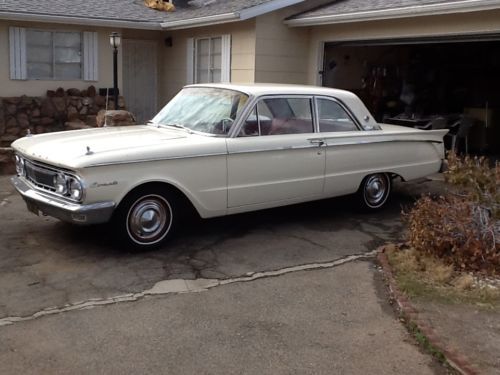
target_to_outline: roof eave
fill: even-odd
[[[285,24],[291,27],[298,27],[315,26],[355,22],[368,21],[375,21],[391,19],[450,14],[490,10],[500,8],[498,0],[466,0],[452,3],[431,4],[398,8],[339,14],[332,14],[284,20]]]
[[[173,30],[199,27],[245,20],[253,18],[284,8],[306,1],[304,0],[274,0],[268,2],[244,9],[235,12],[196,18],[186,19],[175,21],[168,21],[161,23],[162,28],[166,30]]]
[[[174,30],[192,28],[196,27],[207,26],[224,23],[227,23],[241,20],[240,14],[236,12],[227,13],[202,17],[180,20],[160,23],[163,30]]]
[[[32,14],[28,13],[4,12],[0,12],[0,20],[37,22],[50,23],[70,24],[74,25],[93,26],[98,27],[138,29],[147,30],[161,30],[160,22],[151,22],[129,21],[122,20],[102,19],[78,17],[75,17],[52,15]]]

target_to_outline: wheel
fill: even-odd
[[[129,247],[137,249],[149,249],[158,247],[169,238],[170,238],[175,231],[179,214],[177,197],[170,191],[158,187],[142,189],[131,193],[119,206],[113,218],[113,224],[119,235],[122,242]]]
[[[373,210],[381,208],[388,200],[391,190],[391,178],[385,173],[378,173],[376,174],[368,175],[363,180],[358,191],[359,201],[361,208],[368,210]]]

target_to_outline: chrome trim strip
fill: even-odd
[[[324,138],[312,138],[306,139],[310,142],[314,142],[317,141],[318,143],[325,142],[320,145],[319,144],[315,144],[299,146],[285,146],[277,148],[272,148],[264,149],[266,148],[255,149],[240,151],[233,151],[229,153],[229,155],[250,153],[265,152],[270,152],[286,150],[318,149],[324,147],[344,146],[353,145],[358,145],[374,143],[399,142],[422,142],[439,143],[437,144],[444,143],[439,141],[425,140],[407,140],[393,139],[385,140],[363,141],[356,141],[336,143],[329,145],[326,141],[329,139],[337,139],[333,137],[326,137]]]
[[[288,150],[294,150],[315,149],[319,149],[317,148],[321,146],[315,145],[305,145],[301,146],[286,146],[274,148],[270,148],[254,149],[239,151],[233,151],[229,153],[229,155],[244,154],[249,153],[268,152],[272,152]]]
[[[357,145],[376,143],[380,143],[401,142],[424,142],[441,144],[443,143],[442,141],[428,140],[412,140],[410,139],[406,140],[402,139],[387,139],[385,140],[377,140],[365,141],[361,140],[357,141],[349,141],[334,143],[330,144],[326,143],[325,146],[330,147],[338,146]],[[336,138],[329,137],[331,138],[325,138],[326,141]]]
[[[128,161],[119,161],[113,162],[99,163],[91,164],[83,168],[99,167],[104,166],[120,165],[127,164],[134,164],[148,162],[153,162],[173,160],[180,159],[187,159],[203,157],[222,156],[226,156],[228,153],[214,153],[210,154],[189,155],[185,156],[175,156],[162,158],[146,159],[140,159]]]

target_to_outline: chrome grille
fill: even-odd
[[[25,159],[25,171],[27,179],[37,186],[43,189],[55,192],[54,178],[58,173],[54,170],[50,169]]]

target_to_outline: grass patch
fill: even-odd
[[[401,291],[411,298],[416,298],[426,300],[433,300],[448,303],[470,304],[486,308],[500,308],[500,289],[495,289],[488,287],[480,287],[476,285],[474,277],[467,273],[461,273],[454,271],[452,266],[446,264],[441,260],[426,253],[422,254],[410,248],[404,249],[394,246],[387,246],[386,253],[394,273],[396,281]]]
[[[418,343],[426,352],[430,354],[439,361],[439,362],[450,370],[452,369],[443,353],[433,345],[432,345],[428,339],[421,331],[415,323],[411,322],[406,322],[407,329],[412,335]]]

